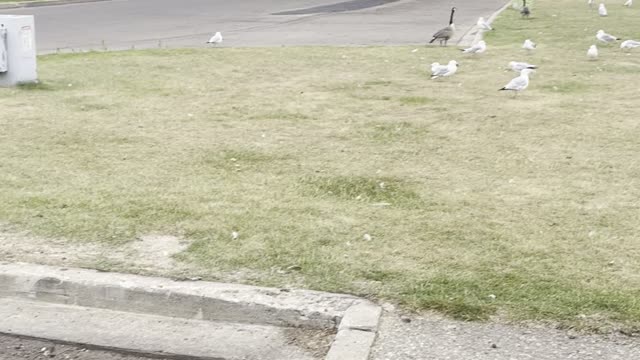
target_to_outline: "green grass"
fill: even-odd
[[[177,258],[213,275],[243,270],[253,275],[243,281],[276,286],[296,285],[321,290],[345,292],[398,302],[411,309],[435,309],[461,319],[539,320],[598,330],[637,328],[640,323],[640,246],[637,240],[640,227],[640,179],[637,91],[640,80],[640,52],[626,53],[615,47],[601,47],[601,61],[586,62],[586,51],[599,28],[625,38],[640,38],[637,22],[640,9],[611,9],[611,16],[602,20],[582,2],[563,0],[536,0],[532,20],[521,20],[518,13],[508,9],[495,24],[497,30],[487,35],[488,53],[467,57],[454,48],[375,47],[355,48],[310,47],[255,49],[164,50],[44,56],[39,59],[41,85],[0,90],[0,220],[43,236],[118,246],[146,233],[172,234],[190,239],[191,247]],[[515,75],[504,68],[513,59],[540,65],[528,91],[516,98],[497,90]],[[426,71],[431,62],[445,63],[454,57],[462,65],[455,77],[429,81]],[[539,50],[529,55],[519,48],[526,37],[539,43]],[[551,26],[563,25],[562,38]],[[240,239],[231,240],[231,231],[239,231]],[[276,271],[299,265],[300,271]]]

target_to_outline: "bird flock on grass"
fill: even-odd
[[[515,77],[506,85],[498,90],[505,91],[512,91],[516,94],[526,89],[529,85],[530,75],[536,71],[537,66],[526,62],[512,61],[507,64],[511,70],[519,73],[519,76]],[[451,60],[448,64],[442,65],[437,62],[431,63],[431,79],[443,78],[453,76],[457,71],[459,64],[456,60]],[[455,31],[454,18],[456,7],[451,9],[449,21],[449,25],[435,33],[429,44],[439,40],[441,46],[446,46],[448,41],[453,37]],[[460,49],[462,53],[474,55],[484,53],[487,49],[487,44],[484,40],[480,40],[468,48]],[[597,31],[595,38],[603,44],[612,44],[622,39],[618,37],[607,33],[602,29]],[[521,7],[517,2],[513,2],[513,8],[519,11],[522,18],[527,19],[532,18],[532,11],[526,0],[522,0]],[[483,32],[494,30],[490,22],[480,17],[476,24],[477,32]],[[640,47],[640,41],[628,39],[619,44],[621,49],[629,50]],[[598,47],[594,44],[589,47],[587,51],[587,60],[597,60],[599,55]],[[537,44],[530,39],[526,39],[522,44],[522,48],[528,52],[532,52],[536,50]],[[606,6],[602,1],[598,6],[598,14],[601,18],[609,16]],[[622,5],[628,7],[633,7],[633,0],[626,0]],[[594,0],[587,0],[588,7],[594,8]]]

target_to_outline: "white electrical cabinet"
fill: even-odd
[[[37,81],[37,68],[34,17],[30,15],[0,15],[0,87],[9,87],[24,83],[32,83]]]

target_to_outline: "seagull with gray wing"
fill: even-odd
[[[535,65],[524,62],[520,62],[512,61],[510,63],[509,61],[509,66],[512,70],[518,72],[519,74],[522,70],[527,69],[535,69],[538,67]]]
[[[620,40],[620,38],[604,32],[604,30],[598,30],[597,34],[596,35],[597,40],[609,44],[614,42],[618,40]]]
[[[529,85],[529,74],[530,74],[536,71],[532,69],[523,69],[518,77],[513,79],[505,86],[498,90],[503,91],[514,91],[516,94],[520,92],[525,90]]]
[[[437,63],[433,63],[431,66],[432,76],[431,74],[431,79],[436,79],[440,77],[448,77],[454,75],[457,71],[459,65],[456,60],[452,60],[446,65],[441,65]]]
[[[632,40],[626,40],[622,42],[620,46],[621,49],[631,49],[635,48],[640,47],[640,41]]]
[[[464,54],[465,53],[476,54],[480,54],[486,51],[487,47],[485,41],[482,40],[470,47],[465,49],[459,49],[462,50]]]

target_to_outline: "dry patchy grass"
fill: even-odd
[[[640,16],[640,9],[616,9],[607,20],[598,18],[585,4],[567,0],[536,0],[533,20],[521,20],[515,11],[506,11],[487,38],[490,50],[481,56],[463,56],[454,48],[420,48],[417,53],[406,47],[342,48],[320,47],[253,49],[166,50],[45,56],[40,59],[41,85],[0,91],[0,219],[43,236],[117,245],[146,233],[166,233],[193,240],[190,247],[178,259],[212,272],[248,269],[265,285],[295,284],[315,289],[347,292],[393,300],[415,309],[437,309],[463,319],[485,319],[499,312],[513,319],[551,320],[603,330],[610,321],[633,328],[640,323],[639,164],[640,142],[637,135],[640,109],[637,105],[640,53],[627,54],[614,47],[601,49],[601,61],[586,62],[585,53],[599,27],[625,38],[640,37],[633,25]],[[541,66],[528,91],[516,99],[497,90],[515,75],[504,70],[509,60],[525,60]],[[448,61],[453,57],[462,64],[459,73],[451,79],[427,80],[427,63]],[[519,46],[527,36],[540,44],[534,55],[523,52]],[[564,30],[562,39],[550,28],[560,22]],[[276,271],[294,265],[295,273]],[[231,231],[239,231],[239,239],[231,240]]]

